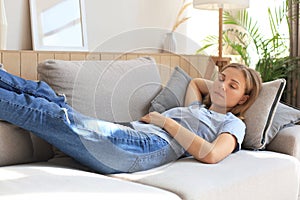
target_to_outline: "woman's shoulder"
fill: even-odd
[[[233,123],[237,123],[245,126],[245,122],[241,119],[232,113],[231,112],[227,112],[226,115],[226,121]]]

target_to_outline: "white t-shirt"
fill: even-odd
[[[236,137],[238,145],[235,151],[238,151],[241,147],[242,142],[244,138],[246,128],[245,123],[230,112],[223,114],[212,111],[206,108],[200,103],[194,103],[187,107],[179,107],[173,108],[162,113],[165,116],[173,119],[181,125],[209,142],[213,142],[220,134],[226,132],[231,134]],[[131,123],[135,130],[136,130],[148,133],[153,133],[165,139],[172,145],[174,150],[179,154],[184,152],[184,149],[163,129],[154,125],[146,124],[142,122],[136,121]]]

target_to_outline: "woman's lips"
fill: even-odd
[[[219,92],[215,92],[216,95],[222,98],[224,98],[224,95],[223,94]]]

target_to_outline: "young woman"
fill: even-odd
[[[67,104],[64,97],[58,95],[44,82],[35,82],[22,79],[0,69],[0,118],[25,129],[44,139],[81,163],[100,173],[134,172],[154,168],[186,156],[192,155],[197,160],[207,163],[217,163],[232,153],[239,150],[245,133],[245,125],[242,120],[245,112],[255,100],[259,93],[261,86],[261,80],[259,74],[254,70],[239,64],[230,64],[222,69],[217,80],[213,82],[198,78],[191,81],[187,90],[185,103],[188,107],[180,107],[171,109],[161,114],[154,112],[147,114],[138,121],[131,122],[128,126],[112,123],[88,117],[77,112]]]

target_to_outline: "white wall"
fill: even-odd
[[[117,52],[122,51],[131,51],[135,49],[145,50],[149,49],[156,50],[161,48],[165,35],[171,28],[182,0],[85,0],[87,28],[89,51],[111,51]],[[7,49],[12,50],[28,50],[32,49],[29,6],[29,0],[5,0],[5,4],[8,24],[8,30]],[[186,24],[178,28],[178,43],[177,48],[179,52],[187,52],[186,47],[186,39],[185,30]]]
[[[115,51],[113,50],[121,51],[142,48],[148,46],[158,47],[158,46],[163,35],[160,35],[159,31],[148,35],[153,30],[144,31],[150,27],[156,29],[165,29],[170,27],[170,15],[175,16],[176,12],[176,6],[173,2],[180,2],[180,0],[116,0],[86,0],[87,19],[88,23],[87,24],[89,47],[92,50],[96,48],[100,51]]]
[[[31,36],[29,14],[29,5],[28,0],[5,0],[5,6],[8,25],[7,40],[7,49],[12,50],[25,50],[32,49],[31,40]]]
[[[88,41],[90,52],[95,50],[104,52],[109,51],[118,52],[131,51],[137,49],[144,51],[158,51],[162,46],[165,35],[171,28],[182,0],[85,0]],[[218,35],[218,13],[215,11],[209,11],[197,10],[190,7],[187,15],[192,17],[188,22],[178,28],[176,38],[178,43],[177,48],[177,53],[193,53],[200,48],[201,41],[208,35]],[[4,0],[5,2],[8,25],[8,34],[7,49],[16,50],[32,49],[29,6],[29,0]],[[262,7],[261,3],[257,3],[257,0],[251,0],[250,9],[257,12],[257,8]],[[208,52],[208,54],[217,54],[217,49],[212,52]],[[273,0],[268,3],[273,5],[274,2],[283,0]],[[52,0],[42,0],[46,2]],[[258,16],[261,18],[261,12]]]

